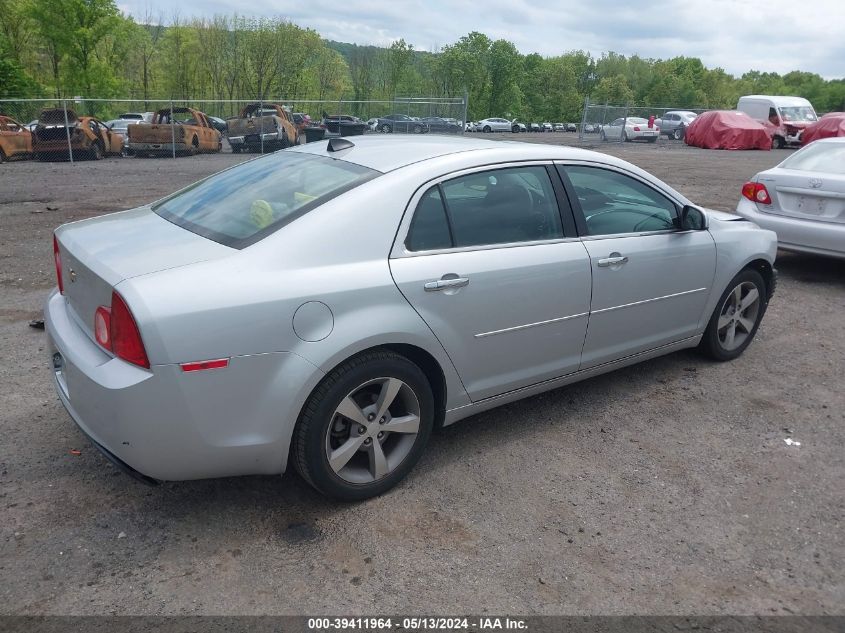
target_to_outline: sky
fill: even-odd
[[[245,4],[236,0],[182,0],[178,5],[160,0],[117,0],[120,8],[141,21],[148,11],[169,21],[177,5],[181,18],[231,14],[283,17],[303,27],[313,28],[326,39],[359,44],[387,45],[401,37],[419,50],[435,51],[472,31],[479,31],[494,39],[509,39],[524,54],[536,52],[549,57],[579,48],[597,56],[608,51],[648,58],[699,57],[707,67],[720,67],[737,76],[750,69],[783,74],[792,70],[812,71],[827,79],[845,77],[845,0],[626,0],[328,0],[253,0]]]

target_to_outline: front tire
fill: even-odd
[[[778,136],[774,136],[772,142],[772,149],[781,149],[785,147],[785,141],[782,137]]]
[[[682,127],[678,127],[673,131],[672,136],[675,140],[679,140],[683,139],[684,135],[684,130]]]
[[[325,495],[345,501],[358,501],[384,493],[398,483],[413,467],[422,455],[431,433],[434,417],[434,399],[426,376],[417,366],[404,357],[387,350],[376,350],[351,358],[327,375],[318,386],[305,405],[295,428],[292,440],[292,460],[296,469],[309,484]]]
[[[726,361],[739,357],[750,344],[754,337],[768,305],[768,295],[766,283],[758,271],[746,268],[733,278],[720,298],[709,322],[699,346],[701,351],[715,360]]]
[[[90,151],[90,158],[96,161],[102,159],[104,154],[103,150],[98,141],[92,144]]]
[[[482,130],[485,133],[490,133],[492,130],[490,126],[489,125],[485,125]]]
[[[390,125],[388,124],[382,124],[381,129],[382,133],[391,133],[392,129]]]

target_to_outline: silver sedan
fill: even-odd
[[[777,232],[780,247],[786,250],[845,258],[845,137],[815,140],[773,168],[759,173],[743,187],[737,213],[761,226]]]
[[[117,466],[145,482],[284,472],[291,465],[320,492],[349,501],[385,492],[402,479],[420,458],[432,430],[496,406],[681,349],[696,347],[717,360],[736,359],[752,341],[774,289],[775,235],[735,216],[701,209],[654,177],[621,159],[574,148],[468,139],[376,136],[314,143],[257,158],[210,177],[149,206],[60,226],[55,233],[54,250],[58,284],[45,306],[52,372],[59,398],[82,431]]]

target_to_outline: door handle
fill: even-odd
[[[469,278],[453,277],[451,278],[445,278],[435,281],[428,282],[424,284],[424,290],[428,292],[438,291],[453,288],[458,288],[466,286],[469,284]]]
[[[620,265],[624,264],[628,262],[628,256],[622,256],[617,253],[612,253],[609,257],[598,260],[597,265],[600,267],[607,267],[615,265]]]

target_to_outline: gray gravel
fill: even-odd
[[[716,365],[690,352],[678,353],[481,414],[435,436],[425,457],[401,487],[380,498],[352,506],[325,501],[293,474],[178,483],[148,489],[120,474],[85,441],[53,394],[42,333],[27,327],[54,282],[49,235],[58,224],[144,203],[245,158],[228,154],[171,160],[114,159],[73,165],[14,162],[0,166],[0,499],[0,614],[227,614],[342,613],[701,614],[844,614],[845,598],[843,375],[845,371],[845,262],[781,254],[781,284],[752,346],[737,362]],[[730,211],[746,178],[780,161],[787,152],[707,152],[664,141],[655,146],[635,144],[602,148],[648,169],[696,201]],[[520,141],[574,143],[574,134],[520,135]]]

